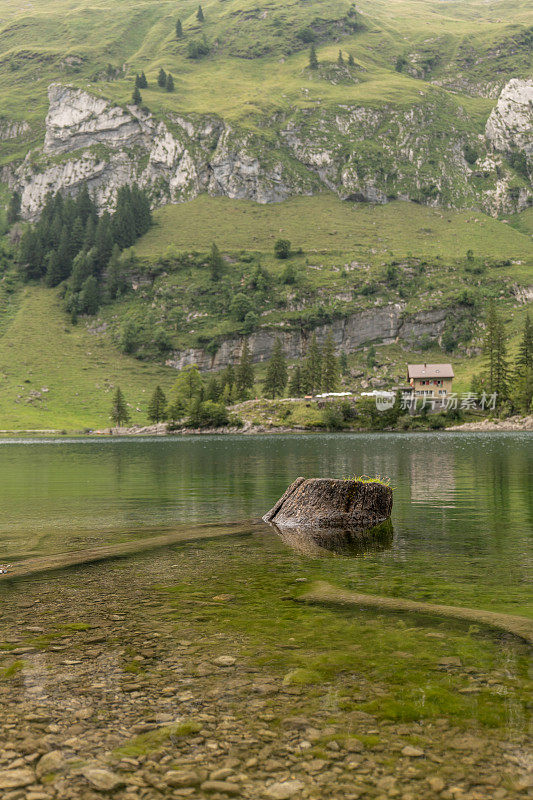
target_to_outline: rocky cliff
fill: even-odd
[[[466,111],[441,90],[433,89],[410,107],[397,108],[389,104],[373,107],[343,105],[300,109],[263,119],[255,131],[237,129],[215,115],[186,116],[171,115],[159,121],[148,110],[129,105],[122,108],[83,90],[59,84],[49,86],[49,106],[43,147],[29,152],[23,163],[7,172],[8,183],[21,191],[23,215],[35,219],[48,191],[76,192],[85,181],[101,207],[112,207],[118,187],[134,180],[150,190],[155,205],[191,199],[202,192],[265,203],[279,201],[295,194],[308,194],[328,188],[347,199],[382,203],[393,197],[456,207],[478,206],[493,214],[519,210],[529,202],[528,176],[531,168],[532,81],[514,79],[507,84],[488,120],[484,134],[474,133]],[[519,177],[505,157],[512,151],[523,154],[525,162]]]
[[[406,316],[403,305],[395,304],[380,308],[365,310],[348,315],[313,329],[319,342],[323,343],[328,333],[332,334],[337,352],[343,350],[349,353],[365,344],[374,343],[391,344],[399,340],[413,343],[424,335],[437,340],[443,331],[447,313],[446,309],[430,310]],[[176,352],[167,360],[166,364],[179,370],[194,363],[202,371],[218,371],[230,363],[238,363],[241,354],[244,337],[233,337],[221,341],[216,352],[212,353],[198,347]],[[288,359],[295,360],[303,357],[307,351],[309,332],[301,329],[287,331],[260,329],[246,337],[255,363],[265,361],[270,357],[276,338],[282,338],[284,352]]]
[[[525,153],[528,159],[533,159],[533,80],[526,81],[513,78],[503,89],[494,108],[487,121],[485,132],[487,140],[499,151],[508,151],[514,148]]]

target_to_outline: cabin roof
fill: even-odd
[[[453,378],[454,374],[452,366],[448,363],[438,364],[427,364],[410,364],[407,366],[409,379],[426,378]]]

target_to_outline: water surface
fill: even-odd
[[[257,532],[258,520],[298,475],[336,477],[365,474],[389,476],[394,487],[394,538],[390,548],[358,557],[332,556],[320,559],[310,553],[294,552],[294,560],[309,559],[317,576],[365,591],[527,613],[531,596],[531,536],[533,528],[533,437],[528,433],[448,434],[407,434],[181,437],[160,439],[50,440],[4,440],[0,442],[0,562],[12,562],[26,557],[67,551],[188,527],[194,536],[194,524],[240,522]],[[265,525],[264,536],[275,536]]]

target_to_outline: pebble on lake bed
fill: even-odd
[[[213,663],[221,667],[230,667],[236,665],[236,660],[234,657],[227,655],[222,655],[215,659],[214,659]]]
[[[402,755],[410,757],[420,757],[424,756],[424,751],[418,748],[414,747],[410,745],[406,745],[401,751]]]

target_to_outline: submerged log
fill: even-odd
[[[300,477],[295,480],[276,504],[262,519],[266,522],[272,523],[281,530],[292,528],[303,530],[343,530],[349,532],[362,532],[378,525],[390,517],[393,499],[391,488],[380,483],[333,479],[307,479]]]

